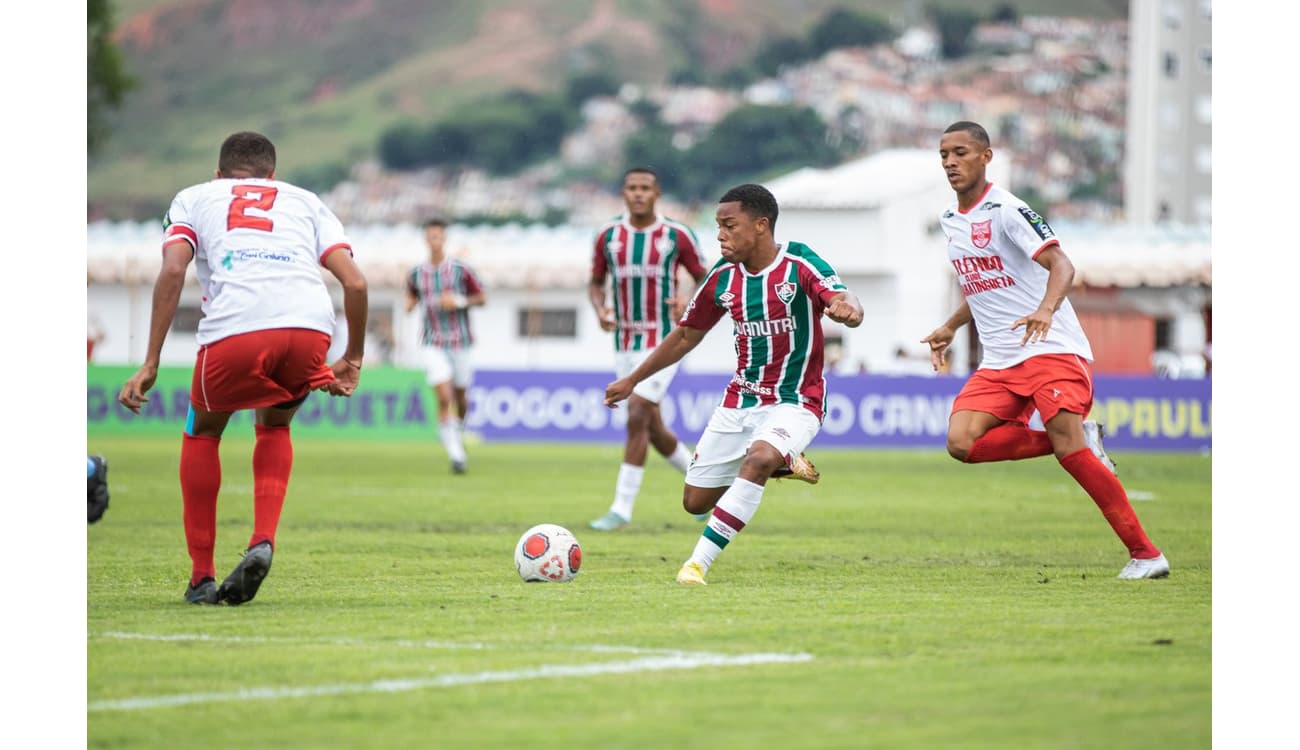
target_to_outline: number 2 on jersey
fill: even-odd
[[[235,184],[232,188],[232,194],[235,196],[230,205],[227,220],[227,231],[237,228],[246,228],[272,232],[274,222],[268,217],[250,216],[245,213],[250,207],[269,212],[275,201],[278,190],[274,187]]]

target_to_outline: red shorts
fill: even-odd
[[[273,406],[302,398],[315,389],[336,380],[325,359],[331,340],[330,335],[314,330],[294,328],[262,330],[230,336],[199,348],[191,386],[190,400],[194,406],[205,411],[224,412]]]
[[[1028,423],[1033,411],[1038,410],[1045,423],[1064,410],[1086,417],[1090,413],[1093,402],[1092,374],[1087,360],[1071,354],[1036,355],[1005,370],[979,369],[967,381],[956,398],[951,411],[977,411],[991,414],[1005,421]]]

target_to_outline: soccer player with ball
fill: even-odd
[[[752,519],[761,501],[767,479],[780,470],[789,470],[820,429],[825,399],[822,315],[853,328],[861,324],[864,310],[856,297],[846,289],[836,272],[809,247],[799,242],[777,243],[773,234],[779,210],[774,196],[759,184],[746,184],[731,188],[721,197],[716,213],[722,259],[708,273],[678,324],[640,365],[607,387],[605,404],[612,408],[630,396],[639,383],[684,358],[725,314],[733,324],[738,367],[696,447],[684,481],[683,507],[692,514],[712,513],[695,548],[677,575],[678,584],[706,585],[705,577],[717,556]]]

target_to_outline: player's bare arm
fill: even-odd
[[[1038,308],[1029,314],[1014,321],[1010,330],[1015,330],[1024,325],[1025,330],[1021,345],[1045,340],[1051,327],[1053,315],[1064,300],[1073,283],[1075,272],[1073,264],[1057,244],[1040,251],[1035,260],[1049,271],[1046,293]]]
[[[951,315],[947,321],[920,341],[929,345],[930,349],[932,367],[936,372],[941,370],[946,353],[958,330],[972,320],[969,304],[965,302]]]
[[[679,325],[672,330],[642,363],[626,376],[609,384],[606,390],[605,405],[610,408],[618,408],[617,403],[628,398],[637,384],[664,368],[679,361],[702,341],[706,332],[701,330]]]
[[[364,356],[365,333],[368,313],[368,287],[364,276],[349,252],[338,250],[326,255],[324,265],[339,281],[343,289],[344,313],[348,331],[348,341],[346,351],[331,367],[336,381],[325,388],[333,396],[351,396],[359,383],[361,366]]]
[[[408,287],[406,291],[406,312],[410,312],[414,310],[418,304],[419,300],[417,293]]]
[[[187,268],[194,255],[192,247],[182,239],[167,243],[163,248],[163,263],[154,286],[149,339],[145,360],[137,372],[128,379],[119,395],[119,403],[137,413],[148,399],[145,395],[155,384],[163,344],[173,321],[184,285]]]
[[[596,314],[602,330],[607,331],[614,331],[617,326],[613,310],[606,305],[605,279],[593,277],[589,282],[588,289],[589,300]]]
[[[851,292],[843,291],[833,297],[825,309],[824,314],[833,321],[843,324],[851,328],[857,328],[861,323],[864,316],[864,311],[858,299]]]

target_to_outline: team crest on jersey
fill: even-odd
[[[792,282],[787,282],[778,283],[774,288],[777,296],[783,303],[789,305],[796,293],[796,285]]]
[[[662,254],[666,254],[672,251],[675,246],[675,240],[671,237],[664,235],[654,242],[657,251]]]
[[[991,229],[992,219],[981,222],[975,222],[971,224],[971,240],[974,246],[978,248],[983,248],[987,247],[991,240]]]
[[[617,239],[612,239],[606,245],[608,253],[616,254],[622,249],[622,242]]]

